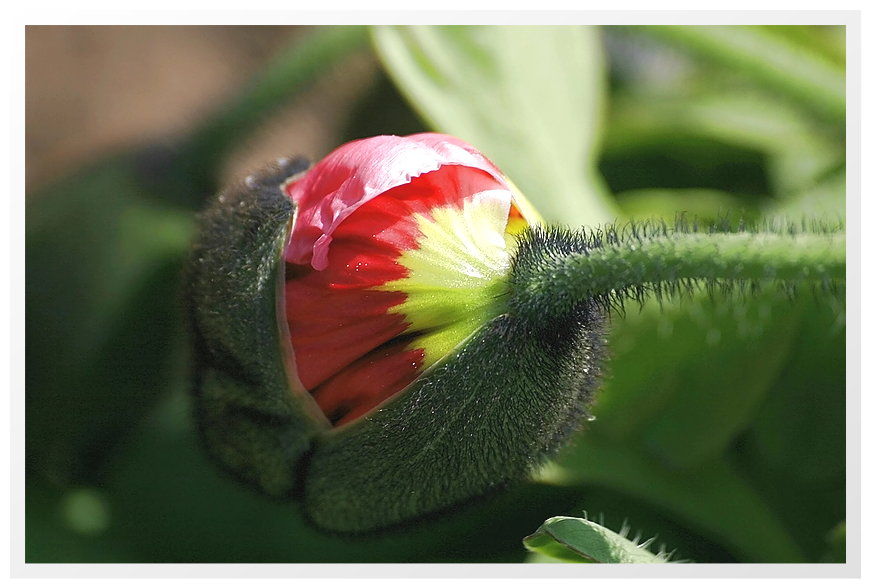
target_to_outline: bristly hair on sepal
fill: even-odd
[[[279,160],[276,165],[218,194],[200,218],[200,230],[193,244],[185,271],[185,299],[193,349],[192,393],[199,434],[208,454],[235,478],[272,497],[283,498],[294,492],[298,481],[296,464],[309,449],[311,436],[325,425],[310,417],[312,410],[304,398],[288,395],[279,323],[276,319],[277,282],[289,224],[294,214],[294,204],[281,193],[280,185],[309,166],[302,158]]]

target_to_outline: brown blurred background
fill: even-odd
[[[31,193],[89,161],[119,150],[183,133],[242,89],[275,56],[307,34],[312,27],[297,26],[27,26],[26,31],[26,147],[26,186]],[[316,159],[337,145],[339,129],[350,104],[371,85],[376,66],[373,58],[365,53],[349,60],[343,60],[250,138],[243,140],[224,172],[223,181],[280,156],[301,153]]]

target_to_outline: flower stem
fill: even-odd
[[[597,235],[598,244],[592,243],[586,234],[571,237],[545,229],[521,246],[514,269],[514,306],[540,312],[546,306],[551,315],[564,315],[579,303],[595,298],[604,299],[630,291],[641,291],[646,287],[660,293],[669,284],[692,287],[698,281],[715,284],[779,282],[785,284],[814,283],[824,286],[845,281],[846,251],[844,233],[787,233],[771,232],[703,233],[655,230],[658,234],[647,236],[635,233],[627,238],[619,237],[615,230]],[[567,238],[574,238],[574,244],[552,245]],[[547,241],[550,246],[537,247]]]

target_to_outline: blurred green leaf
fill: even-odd
[[[808,303],[811,310],[802,315],[790,352],[750,427],[741,440],[740,467],[749,476],[781,518],[810,560],[817,560],[820,552],[826,548],[825,536],[829,529],[846,516],[846,327],[844,306],[821,297]]]
[[[789,197],[771,203],[768,209],[769,213],[790,218],[798,222],[813,219],[829,222],[840,222],[845,225],[847,219],[846,212],[846,170],[844,165],[843,167],[798,191]],[[791,163],[799,167],[801,160],[796,160]]]
[[[604,148],[610,152],[636,148],[640,145],[664,143],[675,134],[707,137],[726,143],[770,153],[794,150],[797,145],[806,148],[820,147],[824,139],[826,146],[841,146],[818,134],[819,129],[804,117],[801,112],[768,96],[749,89],[731,89],[726,91],[703,87],[699,89],[664,95],[651,95],[638,91],[621,93],[613,99]]]
[[[568,562],[627,563],[667,563],[666,557],[656,555],[645,548],[645,544],[639,544],[598,524],[585,519],[568,517],[554,517],[545,521],[535,533],[523,539],[523,543],[529,549]]]
[[[682,190],[714,190],[721,193],[728,193],[741,209],[755,212],[771,199],[771,185],[764,165],[766,157],[763,153],[701,137],[674,134],[669,137],[657,137],[656,142],[647,144],[640,142],[631,150],[604,153],[599,166],[617,201],[621,202],[623,194],[628,191],[653,189]]]
[[[186,377],[184,361],[186,350],[178,279],[194,224],[190,209],[214,191],[218,165],[240,139],[255,129],[257,123],[309,84],[331,64],[364,46],[368,37],[364,27],[323,27],[287,49],[232,102],[216,112],[175,148],[159,142],[94,163],[28,197],[26,234],[27,426],[27,463],[58,481],[76,479],[92,480],[105,456],[147,407],[178,379]]]
[[[763,207],[771,205],[771,197],[787,200],[818,182],[831,170],[845,161],[845,146],[841,139],[820,131],[818,124],[804,116],[800,111],[758,92],[733,89],[725,91],[703,88],[693,92],[663,96],[624,91],[614,97],[610,120],[603,147],[603,160],[606,166],[614,159],[612,175],[622,169],[623,174],[637,173],[638,159],[648,153],[677,159],[685,164],[692,162],[700,163],[706,151],[710,151],[716,167],[694,176],[682,171],[682,177],[671,180],[696,181],[695,187],[705,187],[736,192],[747,183],[747,169],[737,169],[735,157],[741,151],[713,150],[715,144],[758,153],[759,172],[764,173],[768,182]],[[676,187],[662,184],[661,175],[665,169],[656,176],[647,175],[642,179],[658,187]],[[615,192],[627,180],[618,176],[613,184]],[[746,198],[738,198],[742,206],[752,204]],[[683,143],[693,146],[679,150]]]
[[[655,394],[658,382],[669,396],[667,409],[647,421],[640,432],[642,445],[664,462],[686,465],[698,463],[722,453],[751,420],[788,352],[794,329],[794,318],[788,313],[776,315],[782,307],[762,302],[739,305],[726,302],[715,309],[733,308],[733,323],[727,317],[714,323],[683,330],[677,324],[671,343],[688,351],[690,344],[695,348],[670,366],[663,362],[651,371],[653,382],[647,386],[647,393]],[[764,324],[768,312],[772,315],[769,323]]]
[[[628,190],[619,194],[618,198],[625,219],[651,218],[656,220],[673,219],[678,216],[697,219],[702,223],[712,223],[721,219],[729,210],[735,210],[735,217],[750,220],[757,216],[754,212],[746,210],[742,199],[730,193],[717,190],[689,188],[685,189],[648,189]]]
[[[690,467],[672,467],[640,451],[630,444],[622,444],[586,433],[579,437],[574,446],[564,452],[558,460],[539,474],[539,479],[545,482],[578,487],[589,485],[608,487],[637,497],[666,510],[689,527],[720,542],[740,560],[751,562],[803,562],[803,557],[800,550],[783,526],[753,488],[723,459],[718,457]]]
[[[839,68],[845,69],[846,57],[846,41],[845,26],[841,25],[761,25],[767,32],[789,39],[792,43],[803,46],[805,49],[814,51],[821,58],[826,59]]]
[[[846,87],[845,70],[811,49],[769,29],[755,26],[653,26],[635,27],[636,31],[654,36],[666,42],[673,43],[702,58],[732,69],[768,89],[785,94],[825,119],[844,124],[846,109]]]
[[[648,306],[642,311],[629,306],[624,319],[614,319],[611,337],[612,353],[608,368],[614,376],[607,380],[595,408],[597,432],[615,440],[631,440],[663,462],[684,466],[701,462],[721,453],[750,422],[771,381],[779,372],[790,346],[799,311],[779,294],[749,296],[746,300],[732,300],[719,293],[712,298],[705,292],[698,292],[693,299],[663,303],[662,307]]]
[[[772,558],[750,558],[759,561],[807,559],[814,552],[824,530],[844,513],[843,468],[837,468],[844,457],[843,365],[844,340],[837,335],[836,324],[842,321],[843,303],[803,291],[791,302],[779,295],[753,296],[744,301],[721,299],[714,303],[705,297],[665,305],[662,311],[627,312],[626,319],[614,319],[613,356],[609,366],[611,373],[595,407],[596,420],[578,440],[578,453],[591,444],[614,443],[636,459],[664,467],[660,474],[633,480],[602,475],[601,486],[624,491],[679,513],[679,506],[649,496],[655,494],[678,500],[677,486],[689,471],[721,458],[734,459],[746,442],[766,442],[764,460],[748,468],[741,465],[732,475],[744,477],[749,485],[732,495],[735,509],[741,501],[769,509],[764,518],[725,508],[726,496],[702,495],[708,488],[694,487],[694,497],[682,496],[702,505],[708,498],[723,500],[705,511],[688,509],[679,516],[683,523],[726,545],[741,560],[750,554],[736,544],[737,528],[732,525],[735,516],[767,527],[750,532],[778,532],[788,545]],[[588,463],[568,457],[559,464],[579,478],[597,477],[586,469]],[[602,467],[617,467],[611,458]]]
[[[604,64],[597,30],[591,27],[568,27],[445,26],[441,27],[375,27],[374,43],[391,77],[434,128],[459,137],[475,145],[505,171],[546,218],[576,225],[593,225],[613,220],[616,207],[606,194],[595,168],[603,96]]]
[[[60,481],[96,475],[102,457],[180,372],[184,358],[180,305],[178,297],[178,274],[194,221],[188,213],[151,198],[139,185],[134,168],[128,160],[119,159],[93,168],[57,184],[41,194],[35,194],[27,201],[26,260],[26,371],[27,463]]]
[[[520,543],[520,538],[553,510],[569,507],[574,497],[570,489],[529,484],[462,507],[449,514],[389,531],[355,536],[327,534],[307,524],[298,503],[265,498],[214,467],[201,447],[191,412],[191,400],[183,389],[169,395],[133,429],[132,439],[113,455],[111,474],[102,488],[110,498],[113,534],[134,553],[127,562],[297,563],[426,562],[521,562],[526,554]]]
[[[25,563],[127,563],[134,557],[128,541],[118,539],[111,528],[111,511],[101,513],[110,519],[94,519],[95,512],[79,511],[73,516],[81,516],[78,521],[71,515],[70,508],[82,506],[73,502],[80,499],[84,492],[95,493],[93,489],[76,488],[69,491],[47,483],[41,479],[28,478],[24,502],[26,514],[26,530],[24,534]]]
[[[827,301],[823,298],[807,302],[812,312],[803,312],[786,361],[782,364],[765,401],[760,407],[751,435],[758,448],[763,454],[767,466],[790,472],[795,477],[807,479],[836,479],[845,473],[846,441],[845,433],[846,401],[845,377],[846,371],[846,318],[844,305]]]
[[[846,563],[846,523],[843,521],[830,531],[826,537],[829,545],[829,550],[822,555],[819,562],[828,563]]]

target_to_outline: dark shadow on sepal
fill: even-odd
[[[275,499],[300,498],[308,520],[331,532],[364,533],[398,527],[451,512],[523,480],[560,449],[582,423],[598,385],[604,352],[604,309],[598,300],[586,300],[557,315],[546,312],[547,299],[524,307],[509,300],[509,311],[487,323],[449,355],[441,359],[404,391],[363,418],[333,430],[307,394],[292,392],[286,366],[287,332],[283,328],[283,254],[295,207],[280,186],[304,165],[287,161],[278,169],[248,178],[239,186],[219,194],[200,219],[201,230],[193,248],[186,274],[188,314],[195,352],[194,399],[200,434],[210,455],[232,475]],[[530,260],[574,252],[586,244],[572,232],[552,230],[546,239],[521,247],[510,276],[512,298]]]
[[[597,388],[605,350],[603,313],[597,302],[591,300],[577,305],[564,315],[553,317],[541,313],[538,307],[514,308],[483,326],[450,355],[437,362],[405,391],[362,419],[319,438],[312,453],[306,478],[304,499],[308,516],[318,525],[334,531],[367,532],[436,513],[451,511],[461,503],[506,487],[528,477],[545,460],[556,453],[586,417],[587,408]],[[559,233],[552,244],[572,249],[577,243],[568,232]]]
[[[291,497],[297,484],[296,463],[309,448],[312,435],[326,424],[314,417],[309,398],[290,393],[278,317],[280,280],[284,247],[295,209],[292,201],[279,188],[286,179],[307,169],[307,160],[279,160],[277,167],[247,178],[240,184],[217,195],[200,219],[200,230],[190,255],[185,276],[188,319],[194,347],[194,383],[195,410],[200,433],[209,454],[234,476],[273,497]]]

